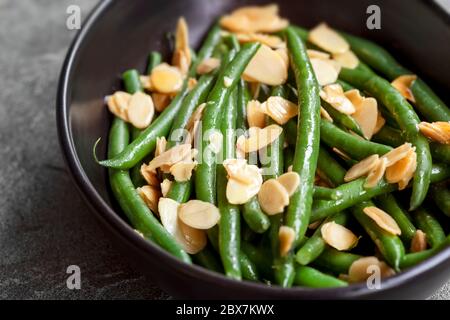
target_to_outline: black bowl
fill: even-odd
[[[100,3],[84,23],[83,27],[70,48],[62,69],[57,98],[57,120],[61,147],[74,180],[85,199],[91,206],[95,215],[110,232],[114,240],[132,262],[164,290],[175,297],[194,298],[263,298],[286,299],[395,298],[424,298],[430,295],[450,277],[450,247],[419,265],[382,282],[381,290],[370,290],[363,284],[337,289],[318,289],[269,287],[262,284],[234,281],[200,267],[187,265],[177,260],[155,245],[137,235],[122,216],[110,194],[105,169],[96,164],[92,155],[92,146],[97,138],[102,137],[103,141],[98,151],[100,156],[105,156],[105,143],[111,118],[103,102],[103,97],[120,87],[120,73],[130,68],[144,69],[148,51],[157,50],[165,54],[169,53],[164,36],[165,32],[174,30],[177,18],[182,15],[187,19],[190,29],[192,43],[198,44],[213,21],[221,14],[234,7],[243,5],[248,1],[226,0],[136,0],[131,1],[105,1]],[[429,2],[421,1],[377,1],[367,0],[323,1],[287,0],[279,2],[282,15],[303,26],[310,27],[321,21],[326,21],[338,28],[373,39],[386,46],[405,64],[429,81],[441,93],[450,92],[450,64],[446,63],[450,53],[450,29],[447,17]],[[370,30],[366,29],[367,7],[376,2],[381,8],[381,30]],[[255,0],[250,3],[262,3],[266,1]],[[450,101],[444,93],[444,100]]]

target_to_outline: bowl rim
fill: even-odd
[[[211,283],[219,282],[223,285],[252,290],[266,291],[271,297],[279,294],[280,298],[294,297],[321,298],[353,298],[361,296],[370,297],[371,294],[378,294],[392,289],[429,271],[450,259],[450,247],[446,248],[432,257],[415,266],[383,280],[380,289],[374,290],[369,289],[364,283],[358,284],[352,284],[346,287],[338,288],[311,288],[301,287],[283,288],[279,286],[269,286],[265,284],[247,281],[239,281],[230,279],[223,275],[193,264],[189,265],[176,258],[150,241],[144,239],[106,203],[90,181],[83,168],[76,152],[69,118],[71,82],[74,71],[74,63],[78,57],[80,48],[97,22],[115,0],[103,0],[96,5],[86,18],[81,28],[73,40],[67,52],[60,74],[56,99],[56,118],[59,142],[65,162],[72,178],[83,197],[96,214],[114,230],[138,249],[146,254],[156,255],[164,263],[169,263],[178,273],[183,273],[192,278],[204,279]]]

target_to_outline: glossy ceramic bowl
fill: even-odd
[[[175,297],[196,298],[346,299],[353,298],[424,298],[429,296],[450,277],[450,247],[427,261],[382,282],[381,290],[369,290],[365,284],[336,289],[314,289],[298,288],[286,289],[248,282],[234,281],[197,266],[186,265],[171,256],[157,246],[141,238],[128,224],[112,197],[110,192],[105,169],[96,164],[92,156],[92,147],[96,139],[102,136],[103,142],[98,153],[102,159],[106,156],[105,143],[111,119],[103,102],[104,96],[120,88],[120,74],[131,67],[144,70],[148,52],[154,49],[168,55],[164,33],[174,30],[178,16],[185,16],[189,24],[192,44],[198,45],[211,24],[221,14],[233,8],[251,2],[232,0],[120,0],[101,2],[83,23],[83,27],[70,47],[62,69],[57,98],[57,121],[62,151],[74,180],[81,193],[92,208],[92,212],[110,232],[113,239],[133,264],[164,290]],[[278,1],[282,15],[303,26],[311,27],[321,21],[326,21],[336,27],[374,40],[385,46],[401,61],[429,81],[445,100],[449,103],[450,81],[450,40],[449,18],[429,1],[376,1],[381,10],[381,30],[368,30],[366,26],[367,8],[373,2],[368,0],[315,1],[297,0]],[[253,0],[253,4],[266,2]]]

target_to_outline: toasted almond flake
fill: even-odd
[[[329,84],[331,85],[326,85],[320,93],[321,98],[328,103],[337,110],[345,114],[352,114],[356,111],[354,106],[350,100],[344,94],[342,87],[338,84]]]
[[[256,127],[263,128],[265,125],[265,114],[262,109],[261,107],[261,103],[259,101],[255,100],[250,100],[247,104],[247,120],[249,127]]]
[[[170,104],[171,100],[171,96],[168,94],[166,94],[154,92],[151,95],[154,105],[155,109],[157,112],[161,112]]]
[[[170,190],[172,183],[173,182],[168,179],[164,179],[161,183],[160,185],[161,193],[163,197],[166,197],[167,195]]]
[[[344,181],[347,182],[351,181],[368,174],[370,172],[377,166],[379,161],[379,157],[378,154],[374,154],[362,160],[354,165],[349,169],[344,177]]]
[[[326,223],[321,227],[321,231],[322,237],[328,245],[329,245],[340,251],[347,250],[351,249],[357,243],[358,239],[353,233],[353,232],[343,226],[332,221]]]
[[[187,84],[188,90],[191,90],[195,88],[198,82],[196,78],[190,77]]]
[[[274,51],[280,56],[284,63],[287,68],[289,67],[289,57],[287,48],[279,48]]]
[[[228,181],[226,191],[227,200],[232,204],[243,204],[245,203],[258,193],[262,183],[262,176],[259,168],[255,165],[248,165],[246,159],[227,159],[223,161],[223,165],[228,175]]]
[[[360,105],[364,99],[366,97],[363,97],[358,89],[353,89],[346,91],[344,94],[350,101],[354,106],[356,105]]]
[[[206,230],[211,228],[217,224],[220,218],[220,214],[217,207],[210,203],[198,200],[191,200],[179,206],[178,213],[179,217],[181,221],[192,228]]]
[[[206,106],[206,103],[203,103],[199,105],[192,114],[189,120],[186,125],[186,129],[191,129],[194,125],[194,123],[202,119],[203,112]]]
[[[141,85],[145,90],[151,91],[153,90],[152,85],[150,80],[150,76],[146,75],[140,75],[139,78]]]
[[[138,193],[152,212],[157,213],[158,213],[158,203],[160,196],[161,198],[161,193],[158,188],[156,188],[152,186],[147,185],[137,189]]]
[[[245,184],[237,180],[233,179],[229,179],[227,183],[226,190],[226,196],[229,203],[238,205],[247,203],[251,198],[257,194],[259,190],[253,185]]]
[[[438,142],[442,144],[450,144],[450,122],[446,122],[441,121],[437,122],[429,123],[425,122],[421,122],[418,127],[422,134],[429,138]]]
[[[322,221],[323,220],[318,220],[314,222],[309,224],[308,227],[309,229],[314,230],[316,229],[321,225]]]
[[[330,52],[334,54],[339,53],[344,53],[348,51],[350,47],[346,40],[341,36],[334,30],[329,27],[326,23],[321,23],[309,32],[308,40],[312,43],[323,49],[328,52]]]
[[[191,179],[192,173],[197,164],[196,162],[184,163],[186,162],[180,162],[175,164],[170,167],[170,172],[173,176],[176,182],[183,182],[188,181]]]
[[[177,28],[175,34],[175,46],[174,55],[172,60],[172,64],[180,69],[183,74],[187,74],[189,67],[191,63],[191,55],[189,43],[189,36],[188,27],[186,21],[184,17],[180,17],[177,24]]]
[[[375,270],[379,270],[381,278],[385,278],[395,274],[395,271],[388,266],[385,262],[379,261],[377,257],[371,256],[369,257],[363,257],[357,260],[352,263],[349,269],[348,281],[352,283],[363,282],[367,280],[370,276],[374,274]]]
[[[127,111],[127,115],[130,123],[135,127],[139,129],[143,129],[147,127],[151,122],[153,118],[154,114],[154,107],[153,102],[150,96],[142,92],[138,91],[138,92],[134,93],[130,99]]]
[[[401,231],[397,223],[396,222],[389,214],[382,210],[376,207],[373,206],[369,207],[364,207],[363,212],[373,220],[379,227],[385,231],[394,235],[401,235]]]
[[[299,109],[297,105],[282,97],[276,96],[270,96],[261,108],[265,114],[266,113],[269,116],[279,124],[282,125],[288,122],[291,118],[295,117],[298,113],[298,109]]]
[[[214,132],[210,134],[208,138],[209,144],[208,146],[211,151],[217,154],[218,153],[221,151],[222,147],[223,140],[223,136],[220,132],[216,131],[214,131]]]
[[[426,234],[421,230],[419,228],[415,233],[413,238],[411,242],[411,247],[410,251],[413,252],[418,252],[426,250],[427,246]]]
[[[360,104],[354,106],[356,110],[352,115],[352,116],[356,121],[359,125],[366,139],[370,140],[374,133],[376,127],[378,115],[378,111],[377,102],[375,98],[369,97],[362,100]]]
[[[283,212],[284,208],[289,204],[289,195],[288,193],[281,183],[274,179],[269,179],[263,183],[259,191],[258,196],[258,200],[261,207],[266,214],[270,215],[274,215]]]
[[[248,153],[256,151],[271,144],[274,140],[278,138],[281,133],[283,129],[279,125],[273,124],[262,129],[257,127],[251,127],[248,132],[249,133],[249,137],[242,141],[241,139],[241,144],[238,144],[238,148],[239,148],[245,152]]]
[[[396,163],[398,161],[407,156],[410,151],[412,147],[411,143],[405,143],[383,155],[382,158],[385,158],[387,161],[387,167],[389,167]]]
[[[184,242],[183,243],[183,247],[186,252],[190,254],[195,254],[201,251],[206,247],[207,243],[207,239],[206,232],[203,230],[193,228],[187,225],[180,220],[179,219],[178,223],[180,231],[183,237]]]
[[[227,159],[223,161],[223,165],[225,169],[227,172],[227,174],[230,179],[234,179],[242,183],[247,184],[251,184],[253,180],[252,177],[252,172],[248,171],[247,165],[248,167],[247,160],[245,159]]]
[[[293,170],[293,165],[291,165],[287,168],[287,172],[292,172]]]
[[[400,191],[404,189],[408,186],[409,181],[413,178],[417,167],[417,155],[414,153],[412,161],[412,163],[409,168],[410,169],[406,171],[403,177],[398,183],[398,188]]]
[[[209,58],[207,58],[200,62],[196,69],[197,73],[201,75],[210,73],[211,72],[219,67],[221,63],[221,60],[217,58],[211,57]]]
[[[333,153],[334,152],[340,157],[345,160],[352,160],[351,157],[339,149],[334,147],[332,149]]]
[[[330,54],[327,53],[322,51],[311,49],[307,49],[307,54],[310,59],[317,58],[315,59],[329,60],[330,58]]]
[[[140,169],[141,174],[144,178],[148,185],[156,187],[159,185],[159,181],[156,172],[153,170],[149,170],[148,166],[146,164],[142,164],[141,168]]]
[[[412,102],[416,102],[413,94],[411,90],[411,88],[418,76],[414,75],[403,75],[398,77],[391,82],[391,85],[399,91],[403,97]]]
[[[154,90],[161,93],[173,93],[178,91],[181,89],[183,82],[183,77],[181,73],[178,68],[169,65],[165,63],[162,63],[154,68],[150,76],[151,85]]]
[[[239,42],[243,43],[252,42],[258,42],[273,48],[279,48],[283,43],[282,39],[277,36],[264,34],[260,33],[237,33],[236,36]]]
[[[164,165],[170,166],[184,159],[186,156],[191,154],[191,144],[181,144],[176,146],[175,146],[152,159],[148,165],[148,170],[154,170]]]
[[[257,100],[259,96],[261,89],[261,84],[258,82],[249,82],[248,84],[252,99],[255,100]]]
[[[327,85],[330,84],[335,83],[337,79],[339,74],[331,60],[326,60],[319,58],[311,58],[310,61],[318,82],[321,86]]]
[[[322,106],[320,109],[320,114],[322,118],[326,120],[326,121],[333,122],[333,119],[327,111]]]
[[[185,51],[179,49],[175,49],[173,56],[172,61],[173,66],[177,68],[180,72],[184,78],[187,74],[189,70],[189,59]]]
[[[274,86],[276,85],[280,85],[286,82],[288,74],[288,67],[282,57],[276,51],[265,45],[261,45],[261,46],[251,60],[245,69],[243,75],[244,80],[251,82],[259,82],[265,84]]]
[[[120,91],[116,91],[113,95],[106,97],[106,100],[109,111],[118,117],[125,121],[128,121],[128,116],[127,111],[130,99],[131,99],[131,94],[124,92]]]
[[[417,157],[415,152],[415,148],[410,148],[406,156],[395,162],[394,164],[387,168],[386,173],[386,178],[387,182],[392,183],[397,183],[410,174],[411,170],[415,165]]]
[[[285,189],[290,197],[295,192],[298,187],[300,183],[300,177],[298,173],[294,172],[288,172],[281,175],[276,179]]]
[[[286,256],[288,253],[292,248],[293,243],[295,239],[295,232],[293,228],[286,226],[281,226],[279,230],[278,237],[279,235],[279,244],[280,256]]]
[[[373,134],[375,134],[379,132],[382,128],[385,125],[386,121],[382,115],[381,112],[378,112],[377,117],[377,119],[374,131],[373,130]]]
[[[356,68],[357,67],[359,63],[359,59],[357,57],[351,50],[341,53],[334,53],[333,55],[333,59],[340,64],[340,66],[345,68],[352,69]]]
[[[364,188],[370,188],[375,187],[382,178],[386,170],[386,166],[387,160],[383,158],[380,158],[375,168],[371,170],[367,177],[366,181],[364,185]]]
[[[167,141],[165,137],[163,136],[161,137],[157,137],[156,140],[155,153],[155,157],[157,157],[166,151]]]

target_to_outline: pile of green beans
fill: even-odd
[[[109,133],[107,159],[97,162],[108,169],[112,193],[134,229],[147,240],[153,242],[177,258],[189,264],[194,263],[232,279],[259,282],[286,287],[335,288],[351,285],[351,265],[361,258],[375,255],[397,273],[414,266],[450,247],[449,223],[450,211],[450,145],[429,140],[419,132],[419,121],[450,121],[450,110],[423,80],[417,78],[410,87],[416,101],[411,104],[388,82],[400,76],[412,74],[382,47],[370,41],[340,32],[360,61],[354,69],[342,67],[337,82],[345,90],[361,89],[361,95],[376,98],[380,112],[386,122],[371,139],[365,139],[360,124],[350,115],[342,113],[319,97],[321,89],[306,49],[322,50],[309,42],[309,30],[291,25],[275,34],[285,42],[289,58],[288,76],[285,83],[273,86],[262,84],[257,99],[260,103],[271,97],[280,97],[298,105],[298,115],[283,123],[281,134],[268,145],[247,157],[255,157],[264,182],[277,178],[289,171],[296,172],[301,179],[282,212],[270,216],[256,193],[244,204],[233,204],[227,197],[228,172],[219,160],[238,158],[237,135],[251,136],[247,107],[250,100],[250,78],[242,75],[263,44],[256,42],[239,43],[237,35],[223,30],[219,21],[212,26],[198,52],[191,49],[192,63],[185,73],[182,88],[170,97],[172,102],[142,131],[117,117],[113,118]],[[164,195],[180,204],[196,199],[216,207],[220,216],[216,225],[205,232],[207,243],[196,254],[187,254],[188,248],[165,229],[157,212],[152,212],[138,191],[147,184],[141,173],[141,164],[152,161],[157,138],[166,137],[166,151],[184,142],[180,133],[185,129],[194,113],[201,104],[205,105],[201,118],[201,132],[221,134],[221,151],[211,150],[208,137],[194,138],[194,148],[198,148],[197,163],[189,181],[177,181],[166,171],[156,170],[157,181],[168,179],[171,185]],[[406,142],[413,144],[417,157],[417,167],[412,180],[403,191],[383,177],[374,186],[367,188],[365,175],[348,182],[346,172],[356,163],[374,154],[382,156]],[[357,239],[362,237],[364,244],[340,251],[328,243],[321,229],[325,224],[354,230]],[[390,233],[366,213],[368,207],[375,206],[386,212],[397,225],[400,233]],[[139,70],[131,69],[122,74],[124,91],[129,93],[146,92],[141,83]],[[148,75],[166,59],[159,52],[153,51],[148,55],[148,65],[142,73]],[[197,74],[198,66],[208,58],[220,59],[220,66],[206,74]],[[280,249],[284,244],[280,234],[280,227],[286,227],[294,233],[287,253]],[[279,125],[265,109],[264,126]],[[320,118],[321,106],[331,117],[333,122]],[[416,253],[419,239],[426,248]],[[425,240],[419,238],[421,230],[425,235]]]

